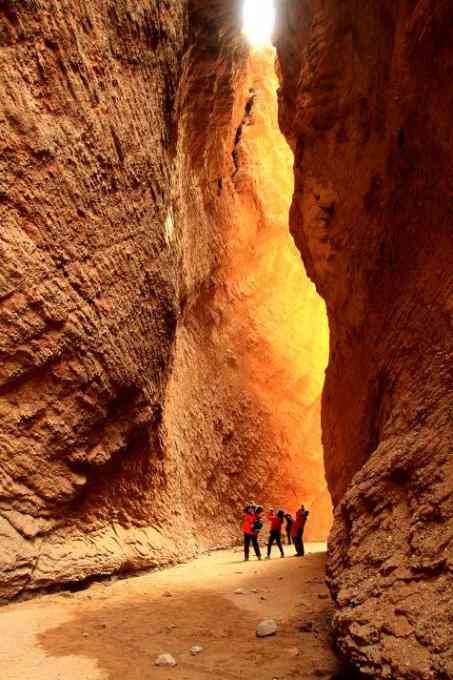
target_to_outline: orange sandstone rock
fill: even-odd
[[[370,676],[388,678],[451,678],[452,527],[452,358],[451,325],[453,260],[451,194],[453,179],[451,120],[453,109],[453,91],[445,85],[453,71],[451,2],[345,2],[313,0],[282,1],[277,41],[281,76],[280,123],[295,153],[295,190],[290,227],[310,275],[325,300],[329,318],[331,350],[322,410],[323,436],[328,483],[336,505],[335,522],[329,542],[329,581],[337,606],[334,627],[340,649]]]

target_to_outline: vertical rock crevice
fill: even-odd
[[[232,177],[234,179],[235,175],[239,172],[240,166],[238,147],[240,144],[244,127],[250,121],[256,97],[256,94],[251,87],[250,95],[245,104],[243,117],[236,131],[233,148],[232,155],[234,170]]]

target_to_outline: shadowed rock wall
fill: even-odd
[[[175,157],[175,123],[173,116],[188,23],[184,2],[168,3],[98,2],[0,2],[0,203],[2,211],[0,341],[1,362],[0,415],[1,460],[0,529],[2,552],[0,571],[1,593],[7,596],[26,588],[107,573],[131,563],[138,568],[155,549],[166,547],[158,528],[164,514],[168,474],[159,428],[179,308],[175,249],[166,237]]]
[[[331,336],[330,358],[323,401],[322,420],[328,483],[336,505],[335,523],[329,542],[329,582],[337,607],[334,626],[340,649],[371,677],[414,678],[453,678],[451,643],[453,471],[452,440],[452,291],[453,91],[447,85],[453,74],[453,18],[450,1],[374,2],[283,0],[277,42],[281,74],[280,121],[295,154],[295,190],[290,227],[310,275],[327,304]]]

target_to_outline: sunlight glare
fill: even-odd
[[[244,0],[243,15],[243,31],[251,44],[255,46],[264,46],[271,45],[271,41],[276,17],[275,0]]]

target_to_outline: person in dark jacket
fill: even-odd
[[[259,532],[263,525],[261,517],[263,510],[261,506],[254,507],[252,504],[248,504],[244,510],[243,520],[241,525],[244,537],[244,560],[247,561],[249,560],[250,545],[252,544],[256,555],[259,560],[261,560],[261,553],[258,538]]]
[[[282,559],[284,557],[284,553],[283,548],[281,542],[281,531],[284,519],[284,514],[283,510],[280,510],[270,518],[270,530],[267,548],[267,559],[270,559],[271,552],[273,543],[275,542],[279,548]]]
[[[303,537],[305,526],[309,513],[310,512],[306,510],[303,504],[300,508],[296,514],[296,518],[292,530],[292,534],[295,538],[294,543],[296,550],[296,556],[303,556],[305,553],[304,546]]]
[[[291,545],[293,541],[292,538],[291,531],[292,533],[292,527],[294,523],[294,519],[290,513],[286,513],[288,514],[285,514],[286,525],[285,526],[285,530],[287,538],[287,545]]]

